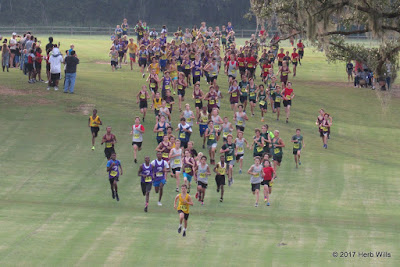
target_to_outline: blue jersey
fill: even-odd
[[[113,163],[115,164],[109,171],[109,179],[116,178],[120,177],[119,176],[119,167],[121,164],[119,160],[115,160],[115,161],[111,159],[107,163],[107,168],[111,167],[112,162]]]

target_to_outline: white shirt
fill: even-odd
[[[50,66],[50,73],[55,74],[61,73],[61,63],[63,62],[63,58],[62,55],[56,56],[52,55],[49,60]]]

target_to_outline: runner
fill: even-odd
[[[200,82],[196,82],[196,84],[194,84],[194,89],[193,94],[192,96],[195,101],[196,117],[197,118],[199,118],[200,114],[200,111],[203,107],[202,99],[203,97],[203,93],[201,89],[200,88]]]
[[[263,137],[262,138],[260,129],[256,128],[255,131],[255,135],[253,138],[253,142],[251,148],[251,149],[255,149],[253,151],[253,157],[262,157],[263,155],[265,141]]]
[[[204,96],[204,100],[208,101],[207,108],[209,113],[211,113],[214,108],[218,108],[217,104],[218,96],[216,92],[214,87],[212,86],[209,87],[209,92]]]
[[[324,118],[322,121],[320,125],[321,130],[322,129],[324,148],[327,149],[327,141],[329,138],[329,134],[330,128],[332,125],[332,121],[329,114],[327,113],[324,114]]]
[[[217,108],[213,108],[211,115],[211,120],[213,123],[215,131],[216,129],[217,135],[217,142],[219,141],[222,130],[221,124],[222,126],[223,122],[223,121],[219,115],[219,109]]]
[[[202,156],[200,162],[201,163],[197,165],[197,185],[198,183],[196,197],[201,203],[201,205],[204,205],[204,198],[205,194],[208,184],[208,176],[212,174],[211,173],[208,165],[206,162],[207,158],[206,156]]]
[[[279,132],[280,131],[276,130],[274,132],[274,137],[271,141],[273,150],[273,154],[274,168],[276,172],[277,170],[277,166],[280,166],[281,164],[282,159],[283,155],[283,151],[282,148],[286,146],[285,145],[283,141],[279,136]]]
[[[249,83],[247,87],[247,90],[249,94],[249,99],[252,117],[254,117],[254,107],[256,106],[257,98],[257,91],[258,91],[256,86],[254,82],[254,78],[252,77],[249,78]]]
[[[185,109],[181,114],[181,118],[185,118],[187,125],[188,123],[190,127],[193,127],[193,121],[197,118],[194,115],[193,111],[190,110],[190,104],[188,103],[185,104]]]
[[[189,205],[193,206],[193,202],[191,197],[188,195],[187,191],[187,187],[185,184],[181,186],[181,193],[176,196],[174,203],[174,209],[177,209],[179,215],[179,219],[180,223],[178,229],[178,233],[181,233],[182,229],[182,222],[184,221],[183,233],[182,234],[184,238],[186,235],[187,226],[187,222],[189,217]],[[177,203],[178,201],[178,205],[177,207]]]
[[[182,156],[183,152],[181,146],[181,142],[179,139],[175,141],[175,147],[170,150],[169,156],[170,164],[172,172],[172,176],[177,179],[176,180],[176,192],[179,192],[180,178],[180,174],[182,167]]]
[[[168,109],[167,104],[165,100],[162,100],[160,109],[159,110],[159,115],[164,116],[166,120],[167,123],[171,123],[171,116],[169,108]]]
[[[203,106],[202,109],[199,114],[198,121],[199,127],[200,137],[203,137],[203,144],[202,148],[204,149],[205,148],[206,136],[205,134],[207,129],[208,129],[209,115],[208,111],[206,106]]]
[[[252,176],[250,178],[251,188],[253,195],[256,195],[256,200],[255,207],[258,207],[259,197],[260,185],[262,181],[262,177],[261,177],[263,169],[262,165],[260,164],[261,162],[261,157],[257,156],[254,159],[254,165],[252,165],[248,171],[248,175],[249,174]]]
[[[165,103],[166,101],[166,106],[168,109],[170,114],[172,114],[173,104],[175,103],[174,100],[173,95],[172,97],[171,92],[170,90],[166,90],[165,92],[166,94],[164,98]]]
[[[230,60],[227,62],[226,67],[226,74],[228,75],[228,79],[229,85],[231,85],[233,81],[234,80],[235,80],[237,75],[237,71],[239,67],[238,63],[237,63],[235,54],[233,52],[230,56]]]
[[[293,53],[291,55],[291,59],[293,66],[293,77],[297,76],[296,75],[296,72],[297,64],[300,59],[299,55],[300,54],[296,53],[296,48],[293,48]]]
[[[245,124],[246,120],[248,120],[247,114],[243,111],[243,105],[239,105],[238,108],[238,112],[235,112],[234,115],[234,120],[236,123],[236,130],[244,132],[245,128]]]
[[[274,76],[271,77],[271,82],[268,87],[269,97],[271,109],[273,113],[277,112],[275,110],[274,104],[275,102],[274,96],[275,98],[275,92],[277,84],[276,83],[276,77]]]
[[[147,51],[145,46],[144,45],[140,45],[140,49],[138,53],[139,61],[139,67],[141,68],[142,78],[146,77],[145,76],[144,70],[147,64],[148,55],[149,55],[148,51]]]
[[[141,91],[137,94],[137,104],[139,104],[140,112],[141,112],[143,116],[142,119],[144,123],[145,119],[145,118],[147,110],[148,104],[147,102],[150,97],[147,91],[147,87],[146,85],[142,85]]]
[[[278,67],[282,67],[283,63],[283,59],[285,56],[283,47],[282,49],[281,47],[280,52],[277,56],[278,60]]]
[[[132,140],[132,144],[134,152],[134,163],[137,163],[137,153],[138,149],[140,152],[143,140],[143,134],[145,131],[145,130],[144,126],[140,124],[140,118],[138,117],[135,118],[135,123],[132,127],[132,129],[130,133],[133,137]]]
[[[246,75],[242,75],[242,80],[239,84],[240,89],[241,87],[240,100],[241,104],[244,106],[244,110],[246,110],[247,106],[248,94],[248,84],[247,77]]]
[[[249,148],[249,144],[247,140],[243,137],[243,132],[239,131],[237,134],[237,138],[235,140],[235,147],[236,145],[235,153],[236,161],[238,161],[240,165],[239,166],[239,174],[243,173],[242,172],[243,163],[245,147],[246,145],[248,149]]]
[[[291,73],[290,68],[289,70],[288,63],[285,61],[283,61],[282,65],[279,69],[278,73],[282,74],[281,75],[280,78],[281,79],[282,87],[286,86],[286,81],[287,83],[289,73]]]
[[[353,78],[354,66],[352,62],[351,61],[350,59],[346,65],[346,70],[348,77],[348,81],[349,83],[351,79],[351,82],[353,82]]]
[[[293,153],[296,166],[297,169],[299,164],[300,166],[301,164],[300,158],[301,150],[304,146],[305,147],[303,136],[299,133],[301,133],[301,130],[300,129],[296,129],[296,135],[293,136],[291,142],[293,142]]]
[[[175,131],[179,131],[179,135],[178,136],[182,146],[186,149],[187,147],[188,142],[189,142],[192,131],[192,127],[187,123],[185,118],[181,118],[180,120],[180,124],[178,124],[178,126]]]
[[[226,144],[224,144],[220,150],[220,153],[225,153],[225,161],[227,165],[228,179],[228,185],[230,186],[234,183],[233,176],[233,169],[235,162],[235,157],[236,145],[233,141],[233,137],[230,133],[227,137],[227,141]]]
[[[163,192],[163,188],[167,181],[167,178],[166,173],[169,168],[169,165],[167,161],[163,160],[161,152],[157,152],[157,159],[152,161],[151,164],[153,168],[153,177],[154,175],[153,181],[153,185],[155,189],[155,192],[160,194],[159,195],[158,206],[162,206],[161,200],[162,198]]]
[[[191,68],[192,70],[193,84],[197,84],[195,83],[200,82],[200,80],[202,73],[202,68],[201,66],[200,55],[198,54],[195,55],[195,59],[192,63]]]
[[[137,49],[138,48],[136,42],[135,44],[133,38],[131,38],[129,39],[128,50],[129,56],[130,58],[130,62],[131,70],[133,70],[133,65],[136,61],[136,57]]]
[[[293,98],[294,100],[295,95],[292,88],[292,83],[288,81],[287,83],[287,87],[284,89],[283,90],[281,94],[283,99],[283,104],[285,108],[286,116],[286,123],[288,123],[290,114],[290,110],[292,103]]]
[[[183,168],[184,184],[188,186],[188,192],[190,193],[191,184],[192,178],[193,177],[196,165],[196,163],[191,153],[191,149],[187,148],[184,152],[183,164]]]
[[[153,100],[152,108],[154,109],[154,114],[155,112],[156,120],[158,118],[160,111],[161,106],[162,108],[162,100],[160,96],[160,93],[158,92],[156,92],[154,97]]]
[[[117,51],[115,46],[113,45],[111,48],[111,52],[110,50],[109,55],[111,58],[111,63],[112,71],[114,72],[116,68],[117,70],[118,64],[118,51]]]
[[[166,94],[166,90],[171,90],[172,86],[172,80],[170,76],[170,72],[169,71],[165,71],[164,73],[164,77],[161,80],[162,84],[162,88],[161,95],[163,99],[165,98]]]
[[[88,123],[88,127],[90,127],[92,136],[92,150],[95,150],[95,139],[98,135],[99,129],[99,125],[102,125],[102,122],[100,118],[97,114],[97,109],[94,109],[93,111],[93,115],[89,117]]]
[[[207,139],[207,147],[209,151],[210,160],[210,164],[213,165],[215,164],[215,152],[217,145],[217,132],[215,129],[212,121],[209,121],[208,123],[208,127],[205,132],[205,136]]]
[[[274,100],[274,110],[277,114],[277,121],[279,121],[280,112],[281,100],[282,99],[281,88],[279,85],[276,85],[275,90],[272,97]]]
[[[238,103],[239,101],[239,97],[243,96],[242,95],[242,92],[241,92],[236,80],[233,80],[232,84],[229,88],[228,92],[230,95],[230,100],[231,108],[235,113],[237,110]],[[246,102],[247,104],[247,99]]]
[[[110,156],[110,158],[107,163],[107,171],[109,174],[109,180],[111,188],[112,194],[112,198],[117,200],[118,201],[119,201],[118,188],[117,183],[119,180],[119,175],[123,175],[122,165],[121,165],[120,161],[116,159],[116,153],[112,152]]]
[[[261,122],[264,122],[264,114],[268,113],[267,112],[268,103],[267,102],[267,92],[266,92],[263,84],[260,84],[258,88],[258,93],[256,101],[257,103],[258,101],[261,112]]]
[[[138,172],[138,176],[141,177],[141,187],[143,195],[144,196],[146,197],[145,202],[145,206],[144,211],[146,212],[148,211],[149,197],[152,186],[153,178],[154,174],[153,173],[153,168],[151,164],[150,163],[150,158],[151,157],[147,156],[144,158],[145,162],[141,165],[140,166]]]
[[[318,126],[318,130],[323,143],[323,132],[321,127],[322,121],[323,121],[325,112],[324,109],[321,108],[319,111],[319,114],[316,121],[316,125]]]
[[[164,135],[163,140],[163,141],[159,143],[155,150],[158,152],[161,152],[162,159],[168,162],[169,160],[169,155],[170,151],[172,148],[172,143],[171,143],[168,135]],[[158,156],[158,153],[157,154]]]
[[[304,47],[305,49],[304,42],[303,44],[301,39],[299,39],[299,41],[297,45],[299,57],[299,63],[301,66],[301,59],[303,59],[304,53]]]
[[[221,192],[220,202],[223,202],[224,189],[225,181],[225,175],[227,167],[225,161],[225,157],[226,156],[222,155],[220,157],[220,162],[218,162],[214,168],[214,172],[216,173],[215,179],[217,187],[217,192]]]
[[[273,182],[276,176],[276,173],[274,169],[270,165],[270,163],[267,159],[265,162],[264,160],[263,176],[263,180],[260,185],[264,185],[264,202],[266,202],[267,206],[270,206],[270,195],[272,192],[272,188]]]
[[[266,124],[262,126],[261,131],[261,135],[264,139],[264,147],[263,149],[264,155],[267,154],[272,155],[273,153],[272,149],[271,148],[271,141],[273,137],[274,139],[274,135],[272,132],[268,131],[269,126],[267,125],[269,124]]]
[[[156,69],[151,69],[151,71],[146,81],[149,82],[149,87],[152,93],[152,97],[153,99],[158,90],[158,85],[160,82],[159,76],[158,75]]]
[[[106,129],[106,134],[103,136],[101,144],[102,146],[104,142],[105,143],[105,147],[104,152],[107,159],[108,160],[110,160],[112,152],[113,153],[115,153],[114,146],[117,141],[115,135],[111,133],[111,128],[109,125]]]
[[[179,100],[179,111],[182,112],[182,101],[184,101],[185,91],[188,85],[186,80],[185,79],[185,75],[183,72],[179,72],[179,78],[177,82],[177,88]]]
[[[221,126],[222,128],[222,134],[224,143],[226,143],[227,139],[227,136],[230,134],[232,134],[234,128],[233,127],[232,123],[229,122],[228,117],[224,117],[223,120],[223,122]]]

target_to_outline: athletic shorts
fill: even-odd
[[[50,64],[48,63],[46,63],[46,71],[50,72]]]
[[[204,124],[206,125],[199,124],[200,137],[201,136],[202,137],[207,129],[208,129],[208,125]]]
[[[200,78],[202,77],[199,76],[193,76],[193,86],[196,82],[200,82]]]
[[[148,108],[148,104],[147,101],[140,101],[139,105],[140,109],[147,108]]]
[[[202,101],[199,102],[201,103],[195,103],[195,107],[201,109],[202,109],[203,105]]]
[[[286,83],[288,79],[288,75],[283,76],[283,74],[280,79],[281,81],[282,82],[286,84]]]
[[[252,192],[255,192],[257,189],[260,190],[260,184],[262,183],[258,183],[256,184],[251,184],[251,188]]]
[[[61,73],[51,73],[51,80],[53,81],[60,80],[61,75],[59,74]]]
[[[289,105],[291,106],[291,100],[283,100],[283,104],[285,108],[286,107]]]
[[[282,61],[278,61],[278,66],[282,66]]]
[[[198,186],[200,186],[205,189],[207,188],[208,184],[204,183],[200,181],[196,182],[198,183]]]
[[[222,185],[225,185],[225,175],[216,175],[215,178],[215,180],[218,188],[219,187]]]
[[[298,51],[298,53],[301,59],[304,55],[304,51]]]
[[[298,62],[292,62],[293,65],[296,66],[298,65]]]
[[[183,173],[183,176],[187,179],[189,183],[192,181],[193,176],[186,173]]]
[[[274,102],[274,108],[280,108],[281,104],[280,102]]]
[[[27,62],[26,67],[29,72],[33,70],[33,63],[28,63]]]
[[[217,143],[214,143],[210,145],[207,145],[207,147],[209,150],[213,148],[216,148],[217,147]]]
[[[227,166],[227,170],[229,168],[229,164],[230,165],[234,166],[236,162],[235,160],[230,160],[232,161],[226,162]]]
[[[189,69],[184,69],[183,71],[185,75],[185,77],[188,77],[190,74],[191,70]]]
[[[99,128],[100,127],[91,127],[91,133],[93,134],[94,132],[94,136],[97,137],[98,136]]]
[[[111,61],[111,66],[115,66],[115,68],[118,64],[118,62],[116,61]]]
[[[261,182],[261,185],[267,185],[268,187],[272,187],[273,183],[273,182],[270,181],[272,180],[265,180]]]
[[[319,128],[320,137],[323,137],[323,131],[320,129]]]
[[[139,148],[141,148],[142,144],[142,142],[137,142],[133,141],[132,144],[133,147],[135,145]]]
[[[181,213],[185,214],[184,215],[184,219],[187,221],[189,217],[189,213],[185,213],[181,210],[178,210],[179,215]]]
[[[238,161],[245,156],[243,155],[245,154],[237,154],[236,157],[236,161]]]
[[[256,103],[256,99],[249,99],[249,102]]]
[[[147,182],[141,182],[141,187],[143,195],[144,197],[148,191],[149,192],[150,192],[152,187],[152,183],[151,182],[145,183]]]
[[[35,61],[34,65],[35,63],[35,69],[37,70],[41,70],[42,64],[38,62]]]
[[[110,147],[112,148],[105,148],[104,152],[107,159],[110,159],[111,158],[111,154],[114,153],[115,153],[114,147]]]
[[[231,105],[238,104],[238,100],[236,96],[235,98],[231,98],[230,101],[230,103]]]
[[[282,155],[273,155],[273,160],[279,162],[277,163],[281,163],[282,159]]]
[[[119,181],[119,177],[112,177],[114,178],[109,178],[109,182],[111,185],[115,182],[114,181],[118,182]]]
[[[228,75],[228,78],[236,79],[236,76],[232,75]]]
[[[240,73],[244,73],[246,71],[246,67],[239,67],[239,69]]]
[[[248,96],[247,95],[245,96],[240,96],[240,102],[243,103],[248,100]]]
[[[263,104],[265,105],[259,105],[260,109],[267,110],[268,106],[268,104]]]
[[[133,53],[129,53],[130,58],[133,62],[134,60],[135,62],[136,54]]]
[[[237,125],[236,124],[236,129],[241,131],[244,132],[245,127]]]
[[[185,90],[179,90],[179,88],[177,93],[179,97],[180,96],[184,97],[185,95]]]
[[[161,183],[164,185],[166,184],[166,180],[164,177],[164,179],[157,181],[153,181],[153,186],[155,187],[159,187]]]
[[[147,59],[145,58],[140,58],[139,61],[139,63],[138,63],[140,67],[142,67],[140,66],[146,67],[147,63]]]
[[[176,174],[176,172],[180,172],[181,171],[181,167],[176,167],[178,168],[173,168],[172,171],[173,174]]]
[[[124,55],[125,54],[124,51],[118,51],[118,54],[121,59]]]
[[[297,155],[297,152],[302,150],[300,149],[293,149],[293,155]]]

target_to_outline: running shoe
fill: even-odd
[[[176,192],[179,192],[179,188],[177,186],[176,188]]]
[[[202,207],[204,204],[203,200],[201,203]]]
[[[116,200],[119,201],[120,200],[117,192],[116,193]]]
[[[223,202],[223,198],[220,198],[220,202]]]
[[[160,206],[162,206],[162,203],[159,201],[157,205]]]
[[[195,196],[196,199],[198,199],[199,193],[197,192]]]
[[[220,190],[220,188],[218,186],[216,190],[218,193]]]
[[[186,231],[187,230],[183,231],[183,237],[187,236],[186,235]]]
[[[144,209],[144,212],[148,212],[148,205],[146,205]]]
[[[299,161],[299,165],[301,165],[301,161]]]
[[[142,78],[146,77],[145,76],[144,72],[142,75]]]
[[[264,118],[261,118],[261,122],[264,122]]]
[[[181,233],[182,228],[183,227],[179,226],[178,231],[178,233]]]
[[[265,196],[264,198],[264,202],[267,202],[267,198]]]
[[[242,174],[242,169],[240,169],[239,172],[239,174]]]
[[[137,163],[137,159],[134,159],[134,163]]]
[[[47,88],[48,92],[50,89],[49,85]]]
[[[115,199],[115,193],[116,192],[112,191],[112,198]]]
[[[58,91],[59,88],[57,86],[53,88],[55,89],[53,90]]]
[[[228,179],[228,186],[231,186],[231,181],[232,180]]]
[[[288,119],[286,119],[286,123],[288,123]]]
[[[92,146],[92,150],[95,150],[95,146]]]
[[[270,206],[270,202],[269,203],[268,201],[267,206]]]
[[[255,203],[255,207],[258,207],[258,203]]]

